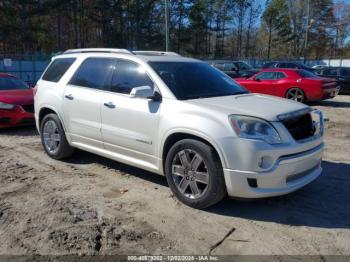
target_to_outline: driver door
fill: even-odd
[[[253,79],[254,83],[251,84],[250,91],[255,93],[259,93],[272,95],[276,95],[276,88],[277,84],[276,77],[276,72],[261,72]]]

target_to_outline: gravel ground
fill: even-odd
[[[335,99],[311,105],[323,110],[327,119],[325,140],[326,148],[323,165],[324,171],[321,177],[300,191],[286,196],[255,201],[241,201],[228,199],[205,211],[189,208],[178,202],[171,193],[163,177],[134,168],[91,154],[79,151],[68,161],[62,162],[53,160],[44,154],[38,134],[34,128],[0,130],[0,255],[36,254],[47,255],[78,254],[82,255],[97,254],[196,254],[205,255],[238,254],[311,255],[350,254],[350,96],[340,96]]]

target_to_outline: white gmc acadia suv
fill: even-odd
[[[172,192],[184,203],[195,208],[205,208],[218,202],[226,195],[242,198],[258,198],[286,194],[303,187],[321,174],[321,161],[323,149],[323,120],[322,113],[300,103],[270,96],[249,93],[224,73],[199,60],[182,57],[175,53],[150,51],[131,52],[121,49],[78,49],[67,51],[53,58],[36,87],[35,104],[36,124],[41,136],[43,146],[48,155],[56,160],[71,156],[75,147],[156,173],[165,175]]]

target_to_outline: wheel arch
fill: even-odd
[[[162,147],[160,152],[161,154],[162,164],[161,169],[162,167],[162,173],[165,174],[165,160],[168,153],[170,149],[173,145],[179,141],[186,139],[192,139],[203,142],[204,143],[213,148],[220,161],[223,168],[226,166],[226,161],[224,157],[224,155],[217,145],[207,137],[205,135],[198,133],[186,131],[177,131],[170,134],[163,140]]]
[[[41,123],[44,117],[48,114],[52,113],[57,115],[62,125],[65,132],[66,132],[65,124],[64,123],[62,118],[58,112],[53,108],[49,106],[43,106],[40,110],[38,116],[38,130],[40,134],[40,129]]]

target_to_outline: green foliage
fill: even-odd
[[[254,56],[258,58],[299,58],[305,55],[311,58],[319,58],[327,56],[342,56],[350,51],[346,41],[349,39],[350,5],[345,2],[338,2],[334,4],[332,0],[266,0],[265,10],[261,10],[261,0],[169,0],[170,49],[183,54],[199,57],[242,57]],[[0,49],[2,53],[51,53],[72,48],[95,47],[113,47],[133,49],[165,50],[164,0],[0,0]]]

